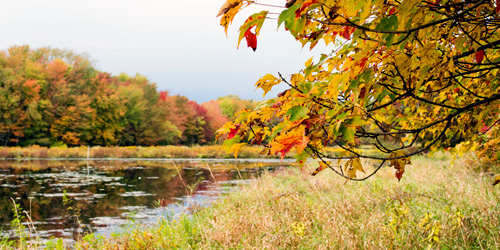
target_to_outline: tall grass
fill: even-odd
[[[147,228],[141,227],[97,241],[90,236],[76,245],[77,249],[236,249],[496,249],[500,248],[500,189],[491,186],[491,176],[473,172],[460,160],[453,160],[445,154],[438,157],[414,157],[412,166],[408,166],[400,183],[394,176],[394,169],[385,168],[374,177],[364,182],[347,182],[327,170],[314,177],[310,176],[314,166],[301,170],[293,168],[270,174],[221,199],[210,207],[201,209],[190,215],[183,215],[162,219],[154,226]]]
[[[104,147],[96,146],[89,149],[86,147],[54,147],[50,148],[37,146],[21,147],[0,147],[0,159],[39,158],[87,158],[88,152],[90,158],[219,158],[234,158],[234,154],[227,154],[223,146],[219,145],[209,145],[207,146],[159,146],[143,147],[137,146],[120,147],[116,146],[112,147]],[[238,158],[279,158],[279,155],[264,155],[260,154],[263,148],[258,146],[246,146],[241,149],[238,154]],[[327,147],[324,152],[330,156],[337,156],[344,150],[339,147]],[[371,154],[375,154],[379,151],[373,148],[361,148],[360,151]],[[284,158],[292,158],[296,151],[293,148]]]
[[[211,145],[209,146],[167,146],[137,147],[133,146],[129,147],[90,147],[89,154],[89,158],[234,158],[233,154],[227,154],[224,148],[219,145]],[[87,158],[88,147],[54,147],[50,148],[34,146],[28,147],[0,147],[0,159],[38,158]],[[244,147],[238,154],[238,158],[278,158],[278,156],[265,156],[258,153],[263,149],[259,147]]]

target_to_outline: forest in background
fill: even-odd
[[[253,109],[256,103],[251,100],[242,100],[236,96],[228,96],[200,104],[180,95],[172,95],[167,91],[158,90],[156,84],[141,75],[130,76],[124,73],[114,76],[109,73],[97,70],[90,59],[86,55],[76,54],[71,51],[48,48],[32,49],[28,46],[14,46],[0,52],[0,146],[27,146],[31,145],[50,146],[74,146],[81,145],[122,146],[141,145],[145,146],[162,145],[200,145],[215,143],[215,131],[242,109]]]

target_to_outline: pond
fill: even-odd
[[[12,229],[10,225],[15,216],[13,210],[14,202],[20,206],[19,211],[25,218],[22,223],[27,227],[34,226],[38,237],[43,241],[53,237],[71,241],[91,232],[107,235],[113,232],[118,232],[133,221],[137,223],[153,223],[167,213],[180,213],[188,210],[194,206],[206,206],[222,194],[229,192],[239,185],[248,183],[267,171],[274,171],[278,168],[291,165],[291,162],[281,162],[277,160],[194,160],[190,159],[164,160],[114,160],[81,161],[73,160],[8,160],[0,161],[0,222],[2,226],[1,236],[14,239],[18,236]],[[27,224],[28,214],[32,222]]]

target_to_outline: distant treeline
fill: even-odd
[[[179,95],[171,95],[166,91],[158,91],[155,83],[150,82],[146,77],[139,75],[133,77],[123,74],[116,76],[97,70],[85,55],[76,54],[70,51],[48,48],[32,49],[28,46],[14,46],[5,51],[0,51],[0,146],[26,146],[30,145],[51,146],[63,145],[74,146],[78,145],[127,146],[132,145],[209,144],[214,143],[215,131],[238,111],[244,108],[254,108],[254,102],[242,100],[236,96],[229,96],[201,104]]]

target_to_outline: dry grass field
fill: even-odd
[[[414,157],[403,178],[399,183],[394,176],[394,169],[385,168],[374,177],[363,182],[346,182],[331,171],[324,171],[314,177],[310,176],[315,166],[306,167],[301,171],[296,168],[287,168],[274,173],[270,173],[235,192],[224,197],[208,208],[201,208],[188,215],[173,215],[159,220],[157,224],[148,228],[137,225],[108,239],[101,236],[89,235],[76,245],[76,249],[500,249],[500,187],[491,185],[493,178],[490,174],[472,172],[463,159],[454,159],[446,154],[438,154],[431,157]]]

